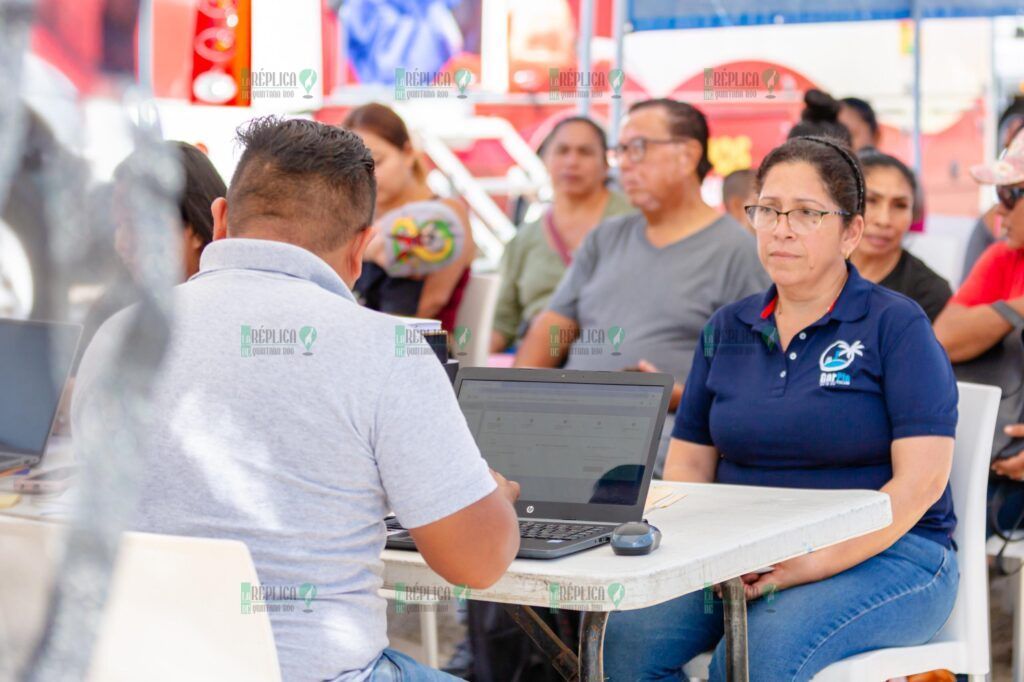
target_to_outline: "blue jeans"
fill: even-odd
[[[959,576],[955,553],[937,542],[907,533],[886,551],[826,580],[797,586],[747,603],[750,681],[808,680],[830,664],[856,654],[878,648],[916,645],[928,642],[946,621],[956,598]],[[722,601],[707,589],[646,609],[611,613],[608,621],[605,644],[605,671],[608,682],[636,682],[640,680],[680,680],[682,666],[700,653],[714,649],[709,681],[725,680],[725,651]]]
[[[369,679],[373,682],[455,682],[459,679],[446,673],[430,668],[419,663],[410,657],[390,648],[384,650],[373,669]]]

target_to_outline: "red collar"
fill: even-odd
[[[760,314],[761,319],[767,319],[774,313],[778,302],[778,295],[776,295],[762,310]],[[836,298],[827,310],[827,314],[832,313],[839,297]]]

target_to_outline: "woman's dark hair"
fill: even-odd
[[[815,168],[830,196],[840,209],[852,215],[842,217],[844,225],[849,224],[854,215],[863,214],[865,193],[863,172],[855,155],[838,140],[815,136],[793,137],[770,152],[761,163],[757,175],[758,186],[763,186],[764,180],[771,168],[781,163],[807,163]]]
[[[204,248],[213,241],[213,221],[211,206],[214,199],[227,196],[227,188],[223,180],[205,153],[191,144],[179,141],[170,141],[165,143],[169,154],[175,155],[180,161],[184,176],[184,186],[178,202],[181,219],[184,225],[191,228],[200,239]],[[113,173],[115,181],[124,180],[135,170],[142,157],[134,153],[119,164]]]
[[[411,137],[404,121],[399,115],[388,106],[375,102],[359,106],[351,110],[344,119],[342,126],[350,131],[360,129],[370,132],[379,137],[398,149],[403,151],[412,146]],[[413,167],[413,171],[417,179],[421,180],[426,177],[426,170],[417,156]]]
[[[539,146],[537,152],[538,156],[542,156],[551,142],[562,128],[573,123],[581,123],[585,124],[591,128],[597,137],[601,148],[602,158],[606,158],[608,149],[606,133],[600,125],[590,118],[582,115],[568,117],[558,121],[545,137]]]
[[[866,123],[873,137],[878,134],[879,127],[876,114],[870,103],[863,99],[855,97],[846,97],[841,100],[841,104],[855,111],[860,118]]]
[[[217,198],[226,196],[227,188],[223,180],[205,153],[196,147],[185,142],[170,142],[180,156],[185,174],[185,185],[180,203],[180,211],[183,222],[190,227],[201,240],[204,247],[213,241],[213,219],[211,211],[211,203]]]
[[[859,154],[859,160],[866,176],[873,168],[889,168],[897,170],[904,178],[910,187],[915,206],[917,202],[918,185],[913,171],[897,158],[883,153],[870,147]]]
[[[703,113],[692,105],[667,98],[660,98],[636,102],[629,109],[630,113],[640,110],[653,107],[662,107],[667,115],[670,135],[674,137],[694,139],[700,143],[702,153],[696,170],[699,180],[703,180],[712,167],[708,157],[708,143],[709,133],[707,121]]]
[[[840,141],[847,147],[852,147],[852,138],[848,129],[838,121],[838,114],[840,110],[840,103],[827,93],[816,89],[806,91],[804,98],[805,107],[801,114],[801,121],[792,128],[788,135],[788,139],[812,136],[834,138]]]

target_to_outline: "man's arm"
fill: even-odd
[[[455,513],[410,531],[418,549],[429,566],[449,583],[481,589],[491,586],[504,574],[519,549],[520,537],[517,517],[513,503],[520,493],[518,484],[506,481],[501,475],[492,471],[498,486],[492,493]]]
[[[1001,341],[1014,327],[990,305],[965,306],[951,301],[935,320],[934,327],[935,335],[953,363],[968,361],[978,357]],[[1006,302],[1018,313],[1024,315],[1024,296]]]
[[[519,347],[514,363],[514,367],[554,368],[560,366],[567,354],[571,344],[579,332],[578,322],[548,309],[536,316]]]

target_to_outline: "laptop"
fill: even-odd
[[[50,322],[29,321],[0,318],[0,470],[37,465],[43,457],[56,419],[62,394],[71,370],[82,329],[80,325]]]
[[[522,536],[518,558],[551,559],[608,543],[613,529],[624,522],[641,521],[673,383],[671,375],[654,373],[482,368],[461,368],[454,383],[458,401],[477,444],[489,466],[522,487],[516,506]],[[386,520],[388,528],[387,548],[416,549],[409,533],[392,517]]]

